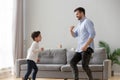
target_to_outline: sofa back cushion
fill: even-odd
[[[70,64],[70,62],[73,57],[75,53],[75,51],[71,50],[67,50],[67,64]]]
[[[66,64],[66,49],[48,49],[50,50],[46,50],[42,52],[41,51],[39,55],[40,61],[39,63],[44,64]]]
[[[105,49],[103,48],[96,48],[93,55],[91,60],[90,63],[93,64],[103,64],[103,62],[106,58],[107,60],[107,54]]]
[[[102,64],[105,59],[107,59],[107,57],[106,52],[104,48],[95,48],[94,53],[92,55],[90,62],[90,64]],[[74,51],[68,50],[67,51],[67,64],[71,63],[70,62],[70,61],[75,53]],[[81,64],[81,61],[78,63]]]

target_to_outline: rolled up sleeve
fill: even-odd
[[[87,20],[86,24],[86,28],[89,34],[89,38],[93,38],[93,40],[96,34],[94,27],[94,25],[92,21],[88,20]]]
[[[78,26],[79,26],[78,24],[74,30],[73,29],[74,35],[75,38],[78,37]]]
[[[77,31],[73,31],[74,33],[74,37],[77,37],[78,36],[78,32]]]

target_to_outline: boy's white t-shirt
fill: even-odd
[[[30,60],[34,60],[32,61],[37,62],[38,56],[39,51],[40,52],[39,42],[33,41],[33,42],[28,50],[27,54],[27,58],[25,59]]]

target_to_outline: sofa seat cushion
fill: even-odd
[[[95,72],[99,71],[97,72],[102,71],[103,71],[103,65],[97,64],[94,65],[93,63],[93,65],[89,65],[89,66],[91,70],[91,71]],[[71,71],[71,67],[68,63],[67,65],[63,65],[61,68],[61,71],[66,72],[67,72]],[[84,71],[82,67],[82,65],[77,65],[78,67],[79,72],[80,71]]]
[[[63,67],[63,64],[37,64],[39,72],[40,71],[60,71],[62,65]],[[27,70],[27,64],[23,64],[25,65],[21,65],[21,70]]]

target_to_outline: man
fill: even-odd
[[[76,52],[72,59],[71,58],[70,65],[71,65],[74,78],[74,80],[79,80],[79,74],[77,64],[81,59],[82,61],[82,67],[88,76],[89,80],[93,80],[92,74],[90,69],[88,65],[89,65],[89,60],[90,62],[91,55],[94,51],[94,40],[95,34],[94,25],[92,21],[86,18],[85,13],[85,9],[81,7],[79,7],[74,10],[76,16],[79,21],[79,22],[76,28],[75,29],[73,25],[70,29],[70,31],[72,36],[76,38],[77,36],[78,42],[78,46],[76,50]]]

